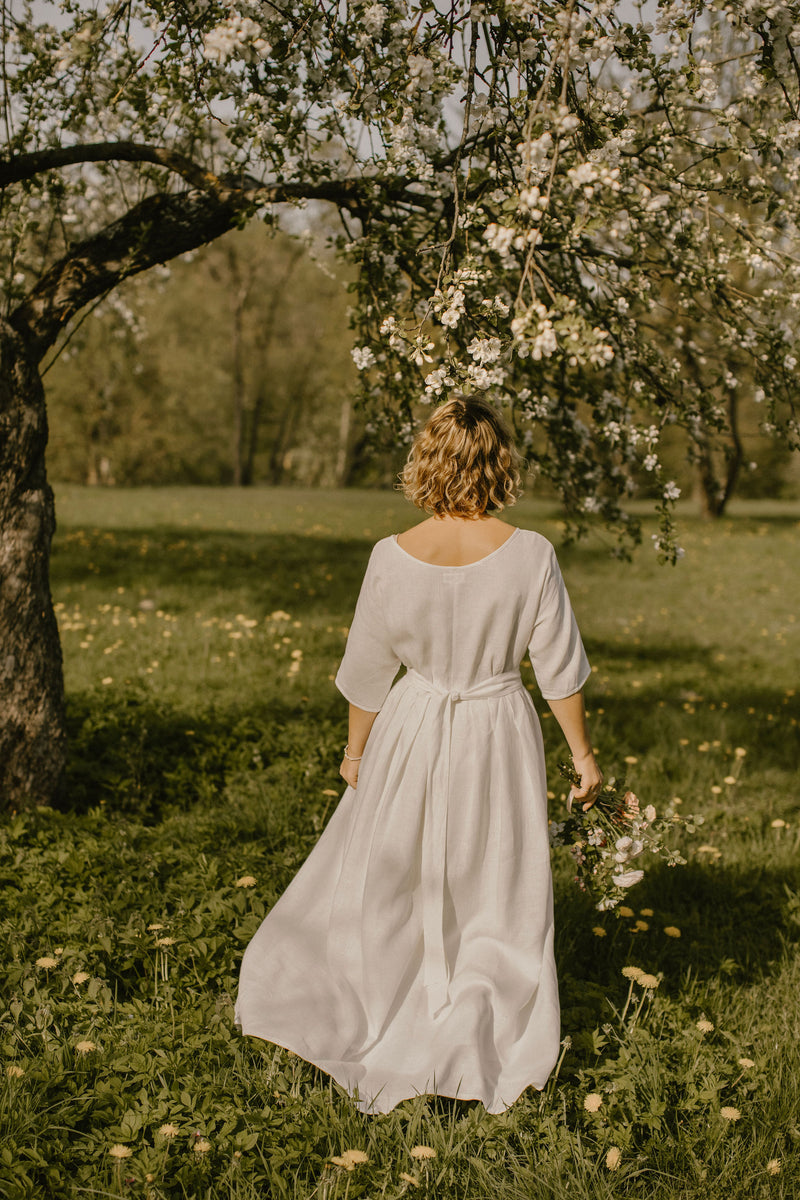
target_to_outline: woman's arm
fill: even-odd
[[[339,773],[351,787],[356,788],[360,763],[360,759],[363,754],[371,728],[378,713],[361,709],[350,703],[349,708],[349,716],[347,753],[350,757],[343,758]]]
[[[582,692],[578,692],[566,698],[548,701],[549,706],[560,726],[571,751],[575,768],[581,778],[580,786],[573,789],[573,799],[588,801],[583,806],[584,812],[593,805],[602,786],[603,776],[595,760],[588,729]]]

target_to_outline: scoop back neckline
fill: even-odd
[[[508,544],[512,542],[521,531],[520,527],[514,527],[512,533],[496,548],[481,558],[465,564],[451,564],[432,563],[414,556],[398,544],[398,534],[392,534],[390,540],[401,553],[412,561],[426,567],[442,570],[458,571],[467,570],[482,564],[493,558],[503,550]]]

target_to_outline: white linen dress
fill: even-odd
[[[590,670],[553,548],[542,535],[517,528],[495,552],[467,566],[438,566],[411,557],[392,536],[377,542],[370,557],[336,684],[351,703],[377,714],[361,763],[357,790],[348,787],[313,851],[255,934],[244,955],[235,1018],[242,1031],[288,1048],[331,1075],[366,1113],[383,1113],[420,1092],[481,1101],[492,1114],[504,1111],[529,1084],[542,1089],[557,1060],[560,1037],[544,758],[539,720],[518,669],[527,648],[544,698],[564,698],[580,690]],[[392,687],[401,663],[408,670]]]

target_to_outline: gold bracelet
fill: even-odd
[[[344,757],[346,760],[356,762],[361,761],[363,755],[356,757],[351,756],[348,752],[349,750],[349,743],[345,746],[344,753]]]

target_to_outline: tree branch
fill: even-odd
[[[426,208],[434,203],[433,198],[410,190],[403,179],[391,187],[369,178],[261,185],[250,180],[235,188],[220,181],[210,190],[198,188],[180,193],[158,193],[145,199],[100,232],[75,245],[46,271],[9,319],[25,340],[38,362],[72,317],[83,307],[130,276],[204,245],[236,226],[259,205],[282,203],[300,198],[328,200],[362,218],[376,188],[389,200],[399,200],[412,206]]]

